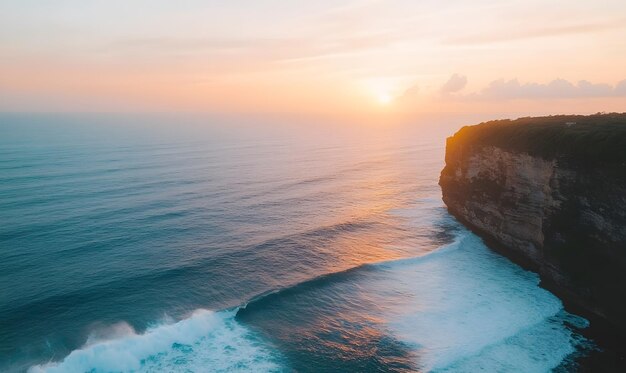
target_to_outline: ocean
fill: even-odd
[[[569,369],[591,344],[578,332],[588,321],[565,311],[559,298],[539,286],[539,276],[523,269],[488,248],[447,213],[437,181],[444,162],[445,138],[465,123],[392,127],[349,127],[260,123],[180,116],[3,114],[0,118],[0,371],[61,372],[540,372]]]

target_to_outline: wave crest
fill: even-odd
[[[268,346],[264,345],[246,328],[234,320],[234,312],[230,311],[217,312],[201,309],[195,311],[189,318],[170,324],[161,325],[148,330],[142,334],[138,334],[128,325],[116,325],[113,329],[115,339],[92,340],[81,349],[75,350],[60,362],[34,366],[29,369],[29,373],[84,372],[127,372],[166,371],[175,372],[192,371],[237,372],[253,371],[266,372],[279,371],[279,358]]]

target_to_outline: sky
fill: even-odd
[[[171,112],[272,113],[368,116],[426,116],[441,113],[531,114],[546,113],[586,113],[626,110],[626,1],[620,0],[502,0],[312,1],[112,0],[0,1],[0,111],[59,112]]]

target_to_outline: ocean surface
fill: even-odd
[[[444,162],[445,137],[462,125],[339,129],[333,126],[220,123],[220,119],[90,115],[0,115],[0,371],[61,372],[473,372],[542,372],[570,369],[589,344],[577,331],[588,322],[565,311],[560,300],[539,286],[539,278],[488,249],[479,238],[466,230],[445,211],[437,181]]]

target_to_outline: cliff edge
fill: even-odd
[[[488,245],[521,264],[539,273],[545,286],[559,295],[568,303],[603,319],[626,334],[626,113],[583,116],[556,116],[493,121],[464,127],[447,140],[445,166],[440,177],[443,199],[451,214],[485,239]]]

